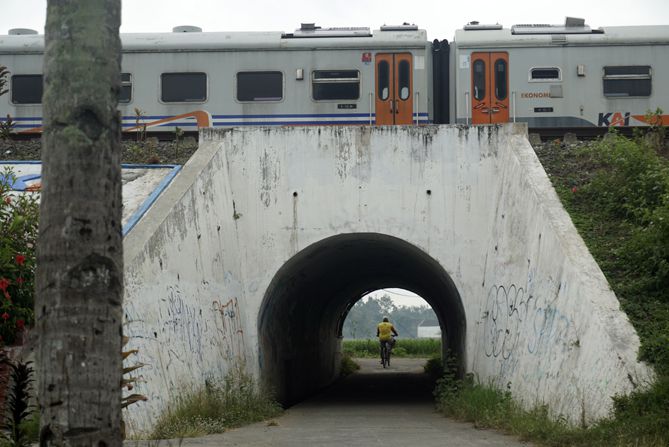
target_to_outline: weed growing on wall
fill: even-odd
[[[350,354],[345,353],[342,357],[340,375],[344,377],[349,375],[360,369],[360,365],[353,360]]]

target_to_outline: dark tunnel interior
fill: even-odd
[[[418,247],[398,238],[374,233],[352,233],[329,237],[310,246],[298,253],[279,269],[267,290],[260,309],[258,326],[259,330],[260,367],[262,379],[274,392],[278,400],[285,405],[294,404],[330,384],[338,377],[341,358],[341,329],[349,309],[357,300],[370,291],[383,288],[399,288],[410,290],[425,299],[435,312],[442,328],[442,344],[444,351],[454,354],[460,365],[460,371],[464,362],[465,316],[460,296],[448,274],[439,263]]]

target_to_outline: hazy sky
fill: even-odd
[[[499,23],[507,27],[521,23],[563,24],[565,16],[584,18],[591,27],[619,25],[669,24],[669,2],[665,0],[609,0],[605,1],[565,0],[554,2],[506,0],[453,1],[441,0],[419,0],[409,1],[387,0],[360,0],[356,1],[338,0],[283,0],[244,0],[240,1],[210,0],[123,0],[122,32],[148,32],[171,31],[172,27],[180,25],[196,25],[207,31],[279,31],[292,32],[303,22],[313,22],[322,27],[363,26],[375,29],[384,24],[413,23],[428,31],[428,37],[452,40],[455,30],[474,20],[484,23]],[[10,28],[31,28],[43,32],[47,0],[0,0],[0,34],[6,34]]]
[[[386,289],[381,289],[373,292],[363,297],[363,299],[369,297],[381,298],[382,296],[387,295],[391,297],[396,306],[430,306],[424,299],[412,292],[407,290],[394,288],[388,288]]]

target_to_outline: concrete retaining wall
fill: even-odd
[[[556,197],[527,140],[524,127],[510,125],[498,127],[319,127],[207,130],[201,136],[200,149],[125,240],[126,275],[125,330],[140,353],[144,381],[136,390],[148,396],[150,401],[130,407],[126,417],[132,431],[148,430],[172,397],[222,374],[241,361],[253,375],[273,378],[273,384],[323,386],[335,376],[337,364],[331,353],[326,360],[316,355],[336,352],[338,321],[359,292],[381,284],[417,290],[437,311],[446,335],[462,338],[462,365],[465,370],[506,389],[528,405],[543,403],[574,422],[604,417],[611,407],[610,395],[629,391],[652,377],[648,368],[636,361],[639,340]],[[312,376],[290,380],[274,377],[288,372],[283,358],[318,366]],[[378,266],[345,268],[378,248],[369,260]],[[441,271],[452,286],[421,289],[421,284],[436,283]],[[397,271],[402,283],[383,277],[384,272]],[[393,267],[405,258],[412,261],[403,268]],[[304,299],[304,293],[318,296],[318,301]],[[412,249],[405,249],[390,240],[401,241]],[[260,317],[275,321],[264,327]],[[355,252],[356,244],[370,248]],[[442,292],[453,286],[458,292]]]

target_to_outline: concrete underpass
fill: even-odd
[[[443,335],[442,346],[464,362],[465,322],[464,309],[452,280],[440,265],[419,249],[397,238],[373,233],[360,233],[333,236],[307,247],[283,266],[271,282],[262,304],[258,325],[262,370],[272,372],[266,377],[282,402],[295,403],[333,381],[339,372],[342,327],[349,308],[367,292],[380,288],[395,287],[411,290],[425,299],[431,306],[439,319]]]
[[[348,310],[365,292],[393,286],[413,291],[425,299],[437,314],[444,336],[444,349],[457,355],[462,373],[471,373],[481,381],[509,390],[525,406],[547,403],[552,414],[574,421],[599,419],[610,411],[613,395],[628,392],[653,380],[649,367],[637,361],[639,339],[561,205],[528,141],[524,126],[508,125],[470,128],[458,126],[384,127],[311,127],[205,130],[200,135],[200,148],[124,240],[126,273],[125,330],[145,367],[137,391],[150,397],[145,404],[131,406],[124,417],[133,432],[148,431],[158,416],[184,390],[196,388],[238,366],[274,388],[284,403],[295,403],[334,381],[338,375],[341,329]]]

